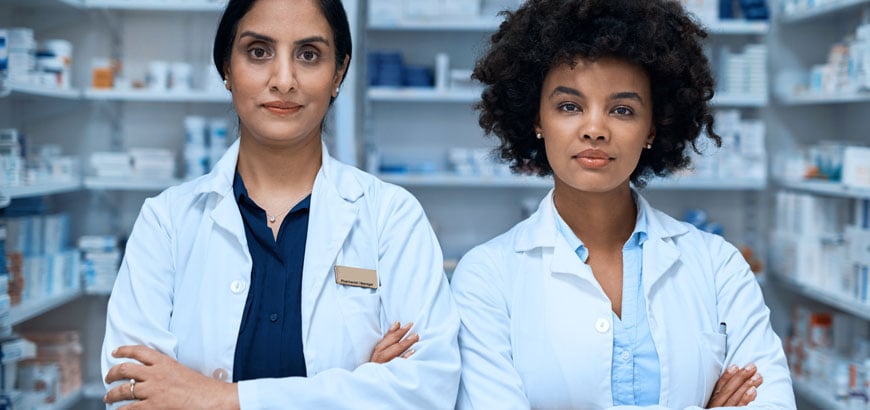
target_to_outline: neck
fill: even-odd
[[[554,201],[557,211],[578,238],[589,248],[605,248],[622,247],[633,232],[636,223],[637,211],[628,183],[609,192],[597,193],[580,191],[566,184],[558,178],[555,178]]]
[[[299,200],[301,196],[311,191],[317,174],[322,164],[322,147],[320,138],[309,138],[304,141],[292,146],[268,146],[258,143],[252,138],[246,138],[243,134],[240,142],[237,169],[243,180],[250,196],[262,206],[267,206],[271,203],[283,203],[287,201]]]

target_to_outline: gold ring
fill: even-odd
[[[130,393],[132,400],[138,400],[135,394],[134,390],[136,382],[136,380],[131,378],[130,381]]]

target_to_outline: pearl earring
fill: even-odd
[[[647,143],[644,147],[646,149],[650,149],[652,148],[652,144],[651,143]]]
[[[225,86],[225,87],[227,90],[231,90],[231,88],[229,84],[227,79],[224,79],[223,82]]]
[[[538,132],[537,134],[536,132],[536,138],[540,140],[540,139],[544,138],[543,137],[542,133]]]

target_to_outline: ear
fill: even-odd
[[[656,131],[655,126],[652,126],[650,132],[650,133],[646,140],[648,144],[652,144],[655,139],[656,135]]]
[[[350,56],[346,55],[342,64],[340,68],[336,72],[334,76],[333,91],[332,96],[337,98],[338,89],[341,85],[345,73],[348,67]]]
[[[231,75],[230,67],[229,63],[225,63],[223,66],[223,71],[224,83],[225,87],[227,90],[231,90],[231,83],[230,79]]]

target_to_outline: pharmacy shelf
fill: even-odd
[[[13,94],[18,94],[30,96],[35,96],[56,98],[63,99],[80,99],[82,95],[81,90],[72,88],[70,89],[61,89],[53,87],[40,86],[27,84],[7,83],[7,85]]]
[[[497,188],[538,188],[542,189],[551,188],[553,184],[552,179],[527,176],[468,176],[446,173],[424,174],[393,174],[385,173],[377,176],[382,180],[402,186],[409,187],[433,187],[448,188],[459,187],[482,188],[490,187]]]
[[[80,0],[84,8],[95,9],[141,10],[146,11],[167,11],[174,12],[191,11],[202,12],[206,11],[219,12],[225,8],[226,1],[215,1],[193,0],[182,1],[180,0],[165,0],[161,1],[151,0]]]
[[[650,181],[645,189],[654,190],[698,190],[721,191],[761,191],[767,189],[766,180],[733,178],[731,179],[711,178],[689,177],[670,177],[665,179],[657,178]]]
[[[733,20],[723,20],[711,24],[706,27],[709,32],[714,35],[761,35],[766,34],[769,30],[769,23],[765,21]]]
[[[85,399],[97,399],[102,400],[106,393],[106,389],[102,382],[98,381],[89,382],[84,385],[82,389],[82,397]]]
[[[177,179],[155,179],[133,178],[117,178],[95,177],[87,177],[84,181],[85,188],[92,190],[140,191],[161,191],[184,181]]]
[[[815,105],[832,104],[861,103],[870,102],[870,93],[866,92],[851,92],[853,93],[842,92],[833,94],[825,93],[812,93],[811,92],[784,96],[778,98],[781,103],[787,105]]]
[[[712,105],[720,107],[765,107],[768,103],[768,98],[764,96],[740,95],[726,94],[715,94],[713,100],[711,101]]]
[[[804,180],[802,181],[778,181],[779,185],[784,188],[800,191],[823,195],[849,198],[870,199],[870,188],[860,188],[850,187],[839,183],[817,180]]]
[[[835,0],[833,1],[824,2],[820,5],[811,7],[798,11],[786,14],[784,12],[780,17],[780,22],[787,24],[801,22],[813,19],[843,14],[858,8],[863,5],[870,5],[870,0]]]
[[[870,304],[864,304],[847,295],[833,292],[828,290],[822,289],[817,286],[800,282],[792,278],[783,275],[779,273],[771,273],[771,277],[776,282],[791,290],[803,295],[806,297],[848,313],[865,320],[870,321]]]
[[[0,188],[1,195],[7,195],[13,199],[18,198],[31,197],[56,194],[76,191],[82,188],[82,183],[76,179],[71,181],[48,182],[30,185],[18,186],[4,188]]]
[[[159,92],[143,90],[109,90],[89,89],[84,92],[85,98],[90,100],[103,101],[157,102],[207,103],[227,103],[231,102],[231,94],[228,92],[207,92],[199,91],[177,92]]]
[[[437,18],[425,20],[411,20],[381,21],[369,22],[367,27],[369,30],[382,31],[479,31],[484,32],[491,31],[495,31],[499,26],[501,19],[494,17],[487,18],[485,17],[461,18],[451,17],[450,19],[444,18]]]
[[[33,318],[76,299],[82,295],[81,289],[71,289],[63,292],[57,295],[49,297],[24,301],[21,304],[10,307],[9,316],[10,325],[16,325]]]
[[[845,405],[835,400],[832,394],[821,389],[814,384],[794,376],[792,380],[795,393],[821,409],[830,410],[845,410],[848,408]]]
[[[391,102],[434,102],[457,103],[473,103],[480,100],[482,90],[452,90],[440,91],[433,88],[406,88],[384,87],[370,87],[368,90],[368,99],[372,101]]]

